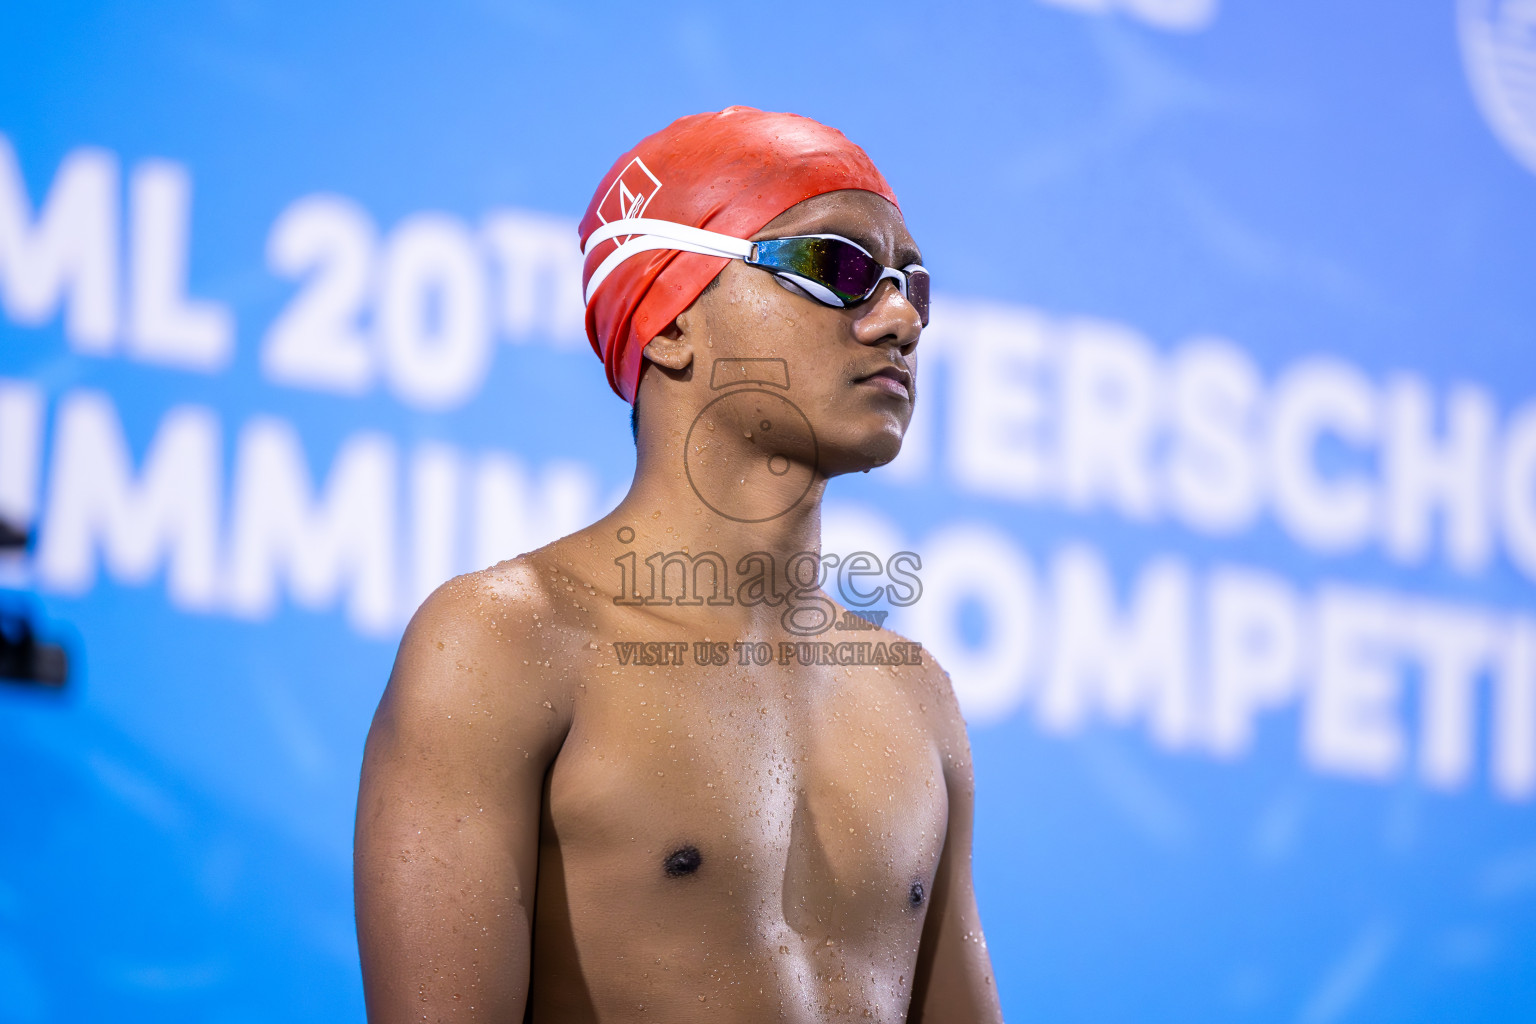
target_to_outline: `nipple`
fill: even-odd
[[[691,845],[686,845],[674,851],[665,858],[663,865],[666,875],[670,877],[681,877],[690,875],[697,871],[703,861],[698,849]]]

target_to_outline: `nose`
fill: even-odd
[[[904,355],[910,354],[915,348],[922,330],[921,317],[916,309],[901,292],[895,281],[888,279],[881,282],[870,299],[860,305],[853,326],[855,338],[865,345],[887,344],[894,346]]]

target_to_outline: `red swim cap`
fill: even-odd
[[[899,206],[894,193],[864,151],[836,130],[802,116],[734,106],[721,111],[682,117],[620,157],[602,180],[579,227],[582,244],[600,225],[624,218],[661,219],[738,237],[749,238],[781,213],[808,198],[847,188],[872,192]],[[728,262],[726,258],[672,250],[652,250],[628,258],[601,283],[586,310],[586,331],[594,349],[604,363],[612,389],[632,404],[635,400],[645,345],[690,306]],[[594,246],[585,256],[583,286],[606,256],[611,254],[622,239],[609,239]]]

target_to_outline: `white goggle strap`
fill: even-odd
[[[649,234],[718,249],[735,254],[739,253],[741,259],[750,254],[751,242],[737,237],[660,219],[640,218],[627,218],[601,225],[592,232],[583,246],[584,254],[596,245],[609,239],[625,235]]]
[[[602,242],[621,236],[631,236],[604,259],[588,282],[584,298],[589,305],[601,283],[620,265],[631,257],[647,251],[667,249],[735,259],[747,259],[752,253],[754,243],[736,237],[663,220],[643,218],[627,218],[602,225],[591,234],[583,247],[583,253]]]

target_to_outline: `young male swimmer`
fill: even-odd
[[[972,772],[964,725],[943,670],[887,630],[858,634],[873,644],[848,657],[797,657],[825,615],[843,612],[819,587],[820,503],[828,478],[893,460],[912,414],[918,339],[927,318],[927,273],[891,189],[864,153],[838,132],[803,117],[738,107],[681,119],[620,157],[600,184],[582,223],[589,335],[616,392],[636,406],[637,469],[629,496],[601,522],[539,550],[444,585],[412,619],[368,739],[356,825],[356,915],[370,1021],[700,1022],[999,1021],[1001,1015],[971,883]],[[714,586],[722,571],[740,586]]]

